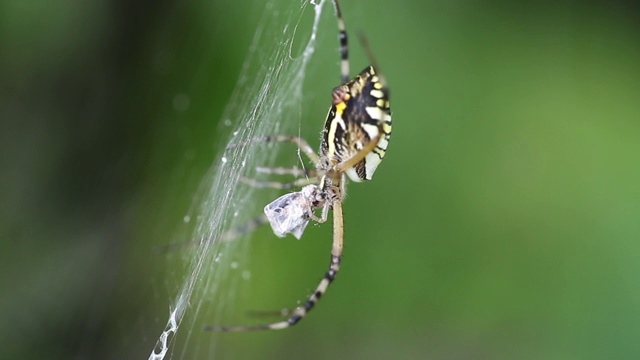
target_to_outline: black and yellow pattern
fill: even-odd
[[[334,103],[330,109],[322,135],[321,156],[326,162],[320,165],[326,170],[330,170],[337,165],[353,157],[365,148],[372,141],[377,141],[376,146],[361,160],[351,167],[343,170],[352,181],[359,182],[371,179],[377,167],[385,156],[392,129],[391,111],[389,104],[388,88],[382,83],[373,66],[369,66],[353,79],[333,90]]]

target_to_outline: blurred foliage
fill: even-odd
[[[394,132],[388,156],[371,183],[351,185],[345,206],[346,238],[343,271],[319,307],[296,328],[281,332],[246,334],[210,334],[193,327],[191,343],[210,358],[471,359],[634,359],[640,354],[640,288],[637,279],[640,269],[640,121],[640,46],[637,8],[623,2],[495,2],[342,1],[348,28],[364,30],[393,90]],[[0,357],[9,359],[52,358],[146,358],[165,324],[170,298],[184,273],[165,266],[164,258],[152,252],[154,246],[172,241],[199,183],[228,134],[217,133],[219,119],[234,86],[265,2],[192,1],[187,3],[106,1],[41,3],[11,1],[0,4],[0,163],[3,176],[0,212],[2,313]],[[263,273],[234,305],[237,310],[264,308],[263,300],[286,306],[314,285],[325,265],[330,249],[327,225],[299,242],[289,239],[266,241],[268,228],[251,239],[252,272]],[[309,78],[319,86],[313,95],[327,98],[338,73],[334,42],[335,21],[328,15],[324,28],[332,31]],[[353,41],[352,72],[360,70],[368,61]],[[310,121],[319,130],[325,113]]]

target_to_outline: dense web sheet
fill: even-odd
[[[209,341],[205,346],[193,339],[202,335],[202,322],[196,320],[204,314],[208,323],[215,323],[224,308],[223,303],[233,298],[234,287],[220,285],[230,271],[238,267],[235,261],[243,252],[248,242],[238,241],[223,241],[224,233],[241,225],[260,213],[264,203],[255,203],[255,189],[245,186],[239,191],[239,176],[261,164],[272,163],[274,155],[254,146],[236,147],[222,154],[203,180],[195,197],[193,207],[184,219],[194,227],[190,236],[193,245],[181,250],[186,266],[186,274],[172,301],[167,323],[148,359],[211,357],[215,354],[215,342]],[[238,82],[222,119],[222,126],[229,135],[228,143],[235,143],[267,134],[282,133],[296,133],[300,119],[300,108],[303,96],[302,87],[309,62],[315,50],[318,26],[322,10],[330,9],[323,0],[314,2],[267,2],[259,22]],[[293,54],[294,42],[303,44],[298,56]],[[313,21],[304,18],[313,16]]]

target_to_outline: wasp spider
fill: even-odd
[[[286,189],[297,186],[303,186],[301,190],[283,195],[266,206],[264,212],[275,234],[281,238],[290,233],[300,239],[310,219],[322,224],[327,220],[329,211],[333,209],[333,240],[330,265],[319,284],[303,305],[291,310],[284,310],[279,314],[289,317],[281,321],[251,326],[205,326],[205,330],[228,331],[238,331],[284,329],[296,324],[313,308],[335,278],[339,270],[343,249],[343,219],[342,204],[345,194],[346,177],[355,182],[370,180],[385,154],[391,134],[392,124],[389,103],[389,91],[383,78],[373,66],[369,66],[354,78],[349,81],[349,65],[346,29],[337,0],[333,0],[338,24],[340,47],[342,84],[333,90],[333,103],[330,109],[323,129],[320,150],[317,155],[304,139],[292,136],[267,136],[232,145],[234,147],[260,142],[293,142],[315,165],[315,170],[286,169],[282,168],[267,169],[261,168],[263,172],[307,176],[289,184],[251,181],[255,186],[266,186]]]

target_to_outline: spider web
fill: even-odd
[[[223,234],[246,223],[260,213],[264,204],[256,200],[255,188],[239,184],[239,176],[252,173],[256,166],[273,163],[276,154],[258,146],[243,146],[224,152],[212,166],[202,181],[185,221],[191,224],[191,233],[184,238],[192,244],[178,250],[186,275],[180,280],[176,294],[170,295],[170,309],[166,324],[149,356],[150,360],[170,358],[209,358],[216,353],[216,345],[211,334],[202,330],[203,324],[219,324],[218,320],[233,301],[237,284],[227,281],[232,271],[241,273],[240,279],[251,276],[238,265],[247,249],[248,241],[225,241]],[[316,48],[316,37],[321,14],[327,0],[313,2],[303,1],[298,8],[290,2],[267,2],[265,6],[237,84],[222,118],[220,133],[229,133],[229,144],[269,134],[295,134],[295,126],[300,127],[302,91],[310,60]],[[201,337],[206,337],[206,341],[197,341]]]

